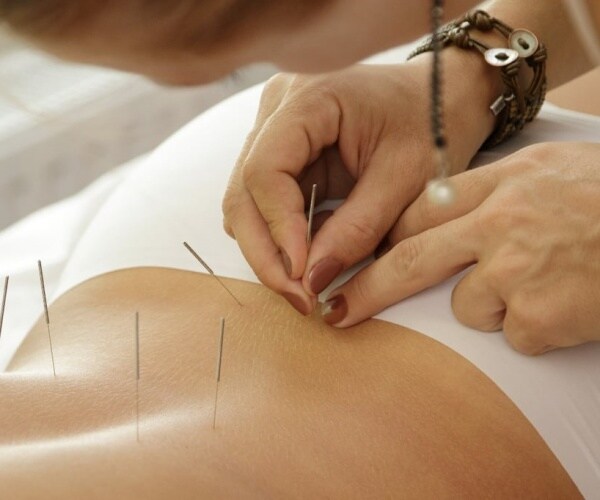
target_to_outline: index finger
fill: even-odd
[[[335,143],[338,139],[340,110],[334,100],[324,98],[317,101],[306,99],[301,104],[284,101],[279,108],[266,122],[256,138],[243,166],[243,181],[262,217],[268,226],[270,235],[275,245],[288,255],[291,263],[291,277],[296,280],[303,274],[307,256],[306,239],[307,223],[305,213],[305,200],[297,179],[300,173],[318,158],[323,149]]]
[[[271,289],[285,297],[291,305],[304,315],[309,314],[314,308],[315,299],[308,296],[302,286],[301,282],[291,280],[286,272],[279,250],[273,243],[266,227],[248,194],[243,192],[240,196],[245,206],[244,210],[239,211],[232,226],[241,250],[244,256],[261,282]]]
[[[322,310],[324,319],[327,323],[343,328],[351,326],[371,317],[391,305],[443,281],[477,261],[478,253],[478,239],[475,233],[475,225],[470,216],[466,216],[402,241],[385,255],[361,271],[330,295]]]
[[[229,236],[235,239],[235,232],[233,226],[233,218],[231,207],[236,207],[245,203],[243,194],[245,190],[242,184],[242,168],[260,131],[267,120],[278,107],[285,93],[285,90],[291,79],[291,75],[281,73],[270,79],[266,84],[261,95],[260,104],[253,128],[245,139],[243,146],[230,177],[228,185],[223,201],[223,225],[224,229]]]

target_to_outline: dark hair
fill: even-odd
[[[164,44],[186,46],[213,45],[226,40],[248,27],[272,20],[279,22],[283,29],[299,24],[333,2],[333,0],[0,0],[0,19],[8,23],[16,31],[32,37],[51,37],[85,28],[85,22],[91,20],[101,12],[119,6],[133,5],[139,13],[141,22],[159,20],[165,24],[176,23],[177,29],[165,35]]]

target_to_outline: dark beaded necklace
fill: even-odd
[[[443,126],[441,86],[441,51],[443,47],[440,33],[443,11],[443,0],[433,0],[431,18],[434,48],[433,53],[433,59],[431,83],[431,124],[435,148],[446,148],[446,139],[444,133]]]
[[[431,19],[433,38],[433,57],[431,83],[431,122],[434,152],[436,167],[437,177],[427,185],[427,196],[431,202],[440,205],[449,205],[455,200],[455,192],[447,177],[449,173],[449,165],[447,153],[447,142],[444,130],[443,116],[441,52],[443,48],[443,37],[440,31],[443,15],[443,0],[433,0],[431,15]]]

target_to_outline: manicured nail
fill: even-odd
[[[309,274],[309,285],[311,290],[315,295],[320,293],[343,271],[343,264],[332,258],[325,258],[317,263],[312,269]]]
[[[281,254],[284,267],[289,277],[290,276],[291,278],[292,272],[292,265],[291,260],[288,254],[283,249],[279,249]]]
[[[346,317],[348,309],[346,300],[343,295],[339,295],[326,301],[321,308],[321,313],[325,322],[331,325],[337,324],[343,320]]]
[[[290,292],[283,292],[282,295],[300,314],[304,315],[308,315],[310,311],[308,310],[307,306],[300,296],[294,294]]]

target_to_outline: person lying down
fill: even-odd
[[[377,318],[343,331],[328,326],[316,315],[305,318],[294,311],[285,300],[259,284],[235,244],[222,231],[219,205],[232,166],[255,116],[260,90],[258,86],[212,109],[169,140],[123,182],[92,220],[67,266],[50,312],[57,377],[53,378],[46,328],[43,319],[32,329],[0,381],[0,496],[66,498],[96,497],[181,498],[333,498],[514,497],[575,498],[596,492],[600,446],[597,416],[600,411],[597,343],[532,358],[515,353],[500,334],[478,334],[456,323],[448,306],[451,284],[428,291],[391,308]],[[181,244],[187,239],[243,304],[239,306],[212,276],[206,275]],[[540,140],[557,133],[552,121],[561,115],[548,113],[531,132]],[[570,127],[561,123],[564,134],[596,133],[599,121],[584,120]],[[140,364],[139,401],[136,391],[135,313],[140,315]],[[217,392],[215,370],[222,317],[225,323],[221,377]]]
[[[139,268],[106,274],[75,287],[51,306],[57,377],[52,376],[44,322],[38,323],[13,361],[10,376],[2,378],[1,428],[5,430],[0,461],[2,491],[24,497],[81,498],[94,491],[103,497],[158,498],[388,498],[457,496],[480,497],[493,492],[503,497],[576,497],[577,488],[534,428],[500,389],[469,362],[435,340],[394,324],[373,319],[343,333],[317,319],[300,317],[281,299],[260,285],[227,279],[227,284],[243,304],[240,308],[211,277],[173,269]],[[221,381],[218,396],[216,428],[212,428],[215,391],[215,364],[221,317],[226,318]],[[136,439],[135,310],[140,313],[140,443]]]

